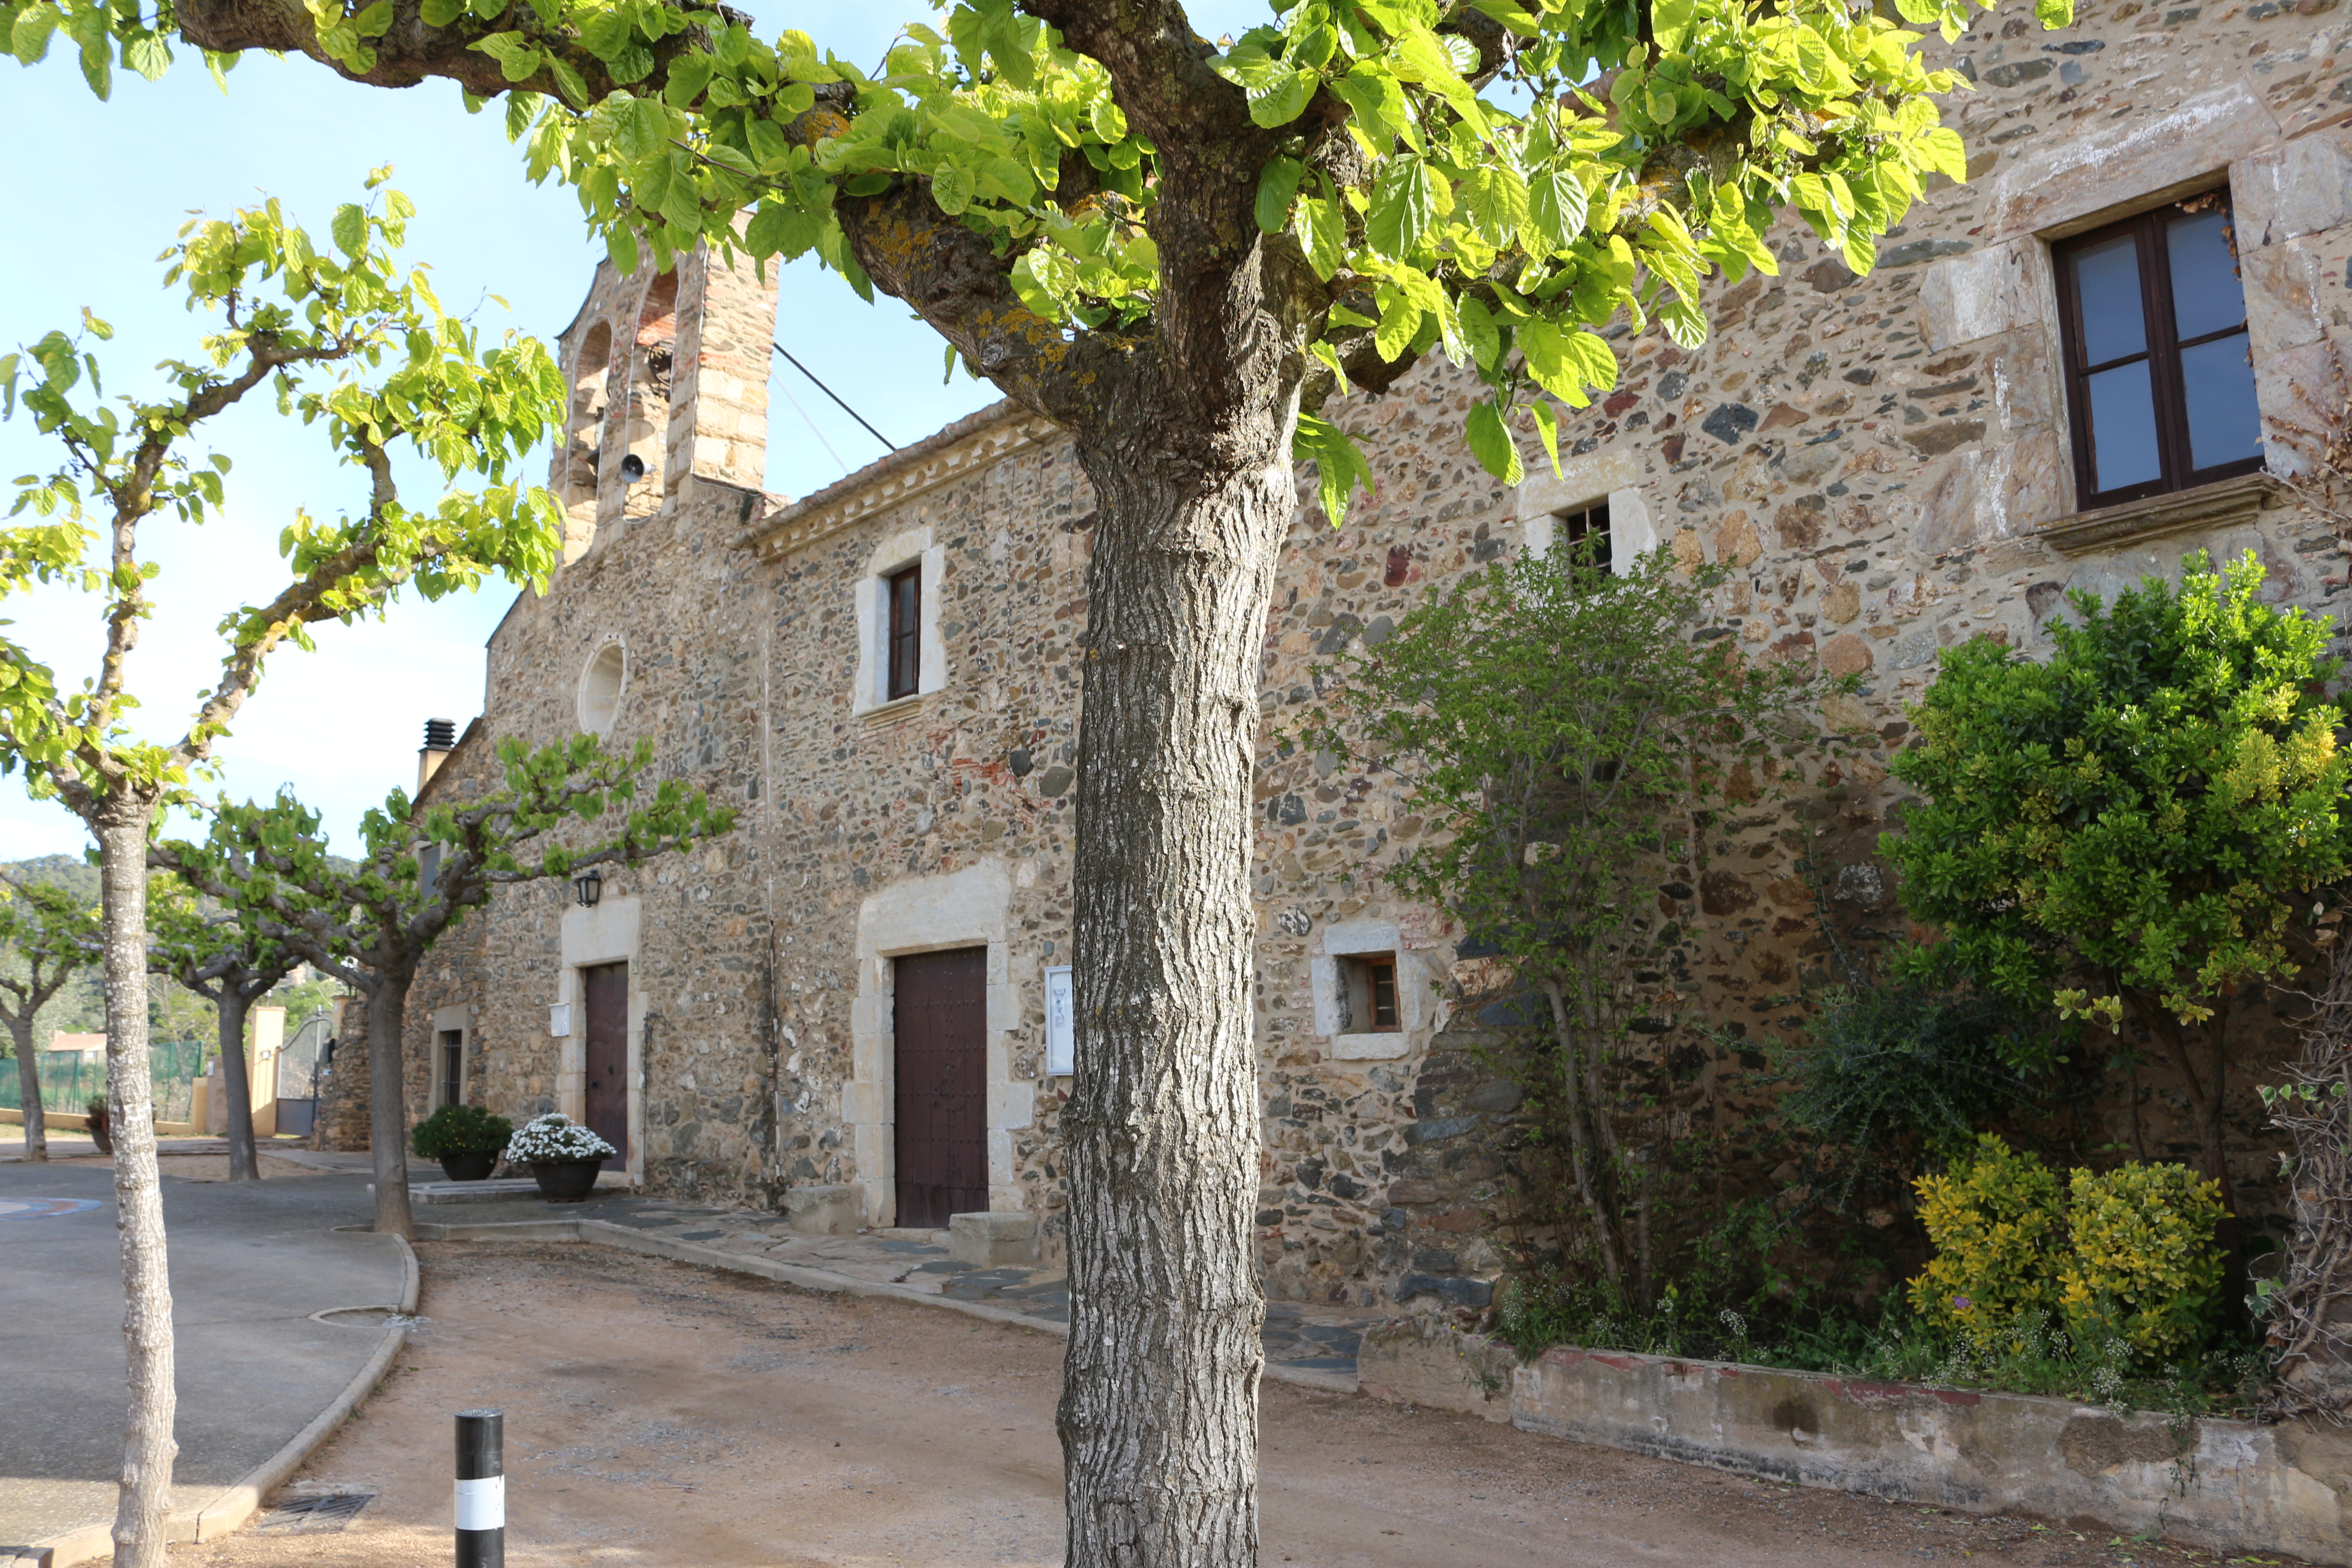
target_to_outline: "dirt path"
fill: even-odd
[[[506,1410],[510,1564],[524,1568],[617,1563],[779,1568],[806,1564],[1057,1564],[1061,1562],[1060,1466],[1053,1426],[1060,1342],[901,1303],[831,1297],[582,1245],[424,1244],[423,1324],[400,1369],[297,1482],[295,1491],[362,1487],[381,1494],[345,1533],[242,1535],[211,1547],[175,1549],[174,1561],[219,1568],[436,1568],[449,1560],[451,1412],[485,1405]],[[1646,1563],[1763,1568],[1870,1568],[1934,1560],[2027,1564],[2210,1562],[2203,1554],[1768,1484],[1528,1436],[1467,1418],[1271,1384],[1265,1386],[1264,1563],[1417,1568],[1571,1568]]]

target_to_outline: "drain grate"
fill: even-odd
[[[331,1533],[343,1531],[378,1494],[371,1491],[347,1491],[289,1498],[269,1510],[256,1527],[257,1532],[279,1535],[305,1533]]]

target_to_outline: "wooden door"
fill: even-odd
[[[627,1078],[628,965],[624,962],[583,968],[585,1062],[585,1124],[621,1152],[606,1167],[625,1170],[630,1152]]]
[[[896,1183],[898,1226],[943,1228],[951,1215],[988,1209],[984,1101],[986,948],[901,957],[895,961]]]

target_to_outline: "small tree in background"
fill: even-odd
[[[1496,564],[1440,590],[1379,647],[1346,657],[1336,711],[1309,742],[1400,773],[1428,828],[1383,874],[1401,891],[1452,911],[1545,1005],[1549,1033],[1528,1079],[1530,1117],[1550,1139],[1563,1188],[1560,1218],[1580,1215],[1605,1291],[1645,1301],[1652,1284],[1629,1225],[1636,1197],[1620,1132],[1628,1086],[1624,1068],[1635,1019],[1677,1005],[1667,984],[1637,984],[1634,972],[1664,958],[1680,935],[1656,912],[1655,885],[1696,877],[1706,829],[1728,786],[1747,796],[1779,772],[1770,731],[1799,698],[1822,689],[1810,667],[1747,665],[1725,639],[1695,640],[1717,572],[1684,576],[1657,551],[1621,576],[1552,556]]]
[[[24,1159],[29,1163],[46,1162],[45,1112],[34,1033],[37,1015],[77,973],[100,962],[100,912],[58,886],[0,879],[0,1014],[16,1058],[24,1126]]]
[[[413,207],[398,192],[383,191],[373,208],[339,208],[324,251],[270,203],[184,226],[164,275],[213,325],[192,361],[166,360],[163,396],[102,401],[96,349],[111,330],[86,311],[78,335],[54,331],[20,353],[0,354],[0,416],[24,410],[63,450],[57,468],[24,478],[0,540],[0,598],[46,586],[96,595],[104,635],[95,674],[76,689],[24,647],[0,634],[0,773],[23,768],[32,793],[56,795],[86,824],[100,848],[110,1118],[126,1289],[130,1407],[114,1554],[121,1568],[153,1568],[164,1560],[175,1401],[170,1296],[155,1148],[148,1027],[145,853],[157,816],[206,763],[282,642],[308,648],[310,625],[377,615],[404,585],[432,599],[499,574],[517,583],[541,580],[558,557],[562,509],[546,492],[504,482],[506,472],[561,414],[566,395],[559,371],[539,342],[517,337],[486,349],[475,327],[443,311],[420,268],[403,272],[393,259]],[[127,673],[159,567],[140,555],[158,526],[205,524],[224,509],[229,458],[194,450],[209,422],[266,386],[281,409],[320,430],[337,457],[362,475],[354,511],[330,521],[299,511],[278,534],[289,575],[274,598],[230,609],[220,625],[226,648],[218,679],[176,739],[158,742],[135,733]],[[446,489],[428,510],[404,502],[392,463],[403,446],[438,468],[444,481],[478,475],[483,489]]]
[[[257,1180],[259,1174],[246,1039],[248,1011],[302,962],[301,956],[260,932],[254,921],[235,911],[205,912],[182,883],[169,878],[151,881],[148,911],[151,969],[215,1005],[231,1181]]]
[[[2252,552],[2219,574],[2201,552],[2188,558],[2179,592],[2151,577],[2105,608],[2087,592],[2070,596],[2080,622],[2051,621],[2056,653],[2046,664],[1982,637],[1943,653],[1939,677],[1912,710],[1918,739],[1893,763],[1894,775],[1928,797],[1881,847],[1902,873],[1906,906],[1943,931],[1938,948],[1909,955],[1913,970],[1948,965],[2017,1002],[2122,1029],[2127,1020],[2145,1027],[2179,1067],[2206,1176],[2220,1183],[2222,1208],[2235,1210],[2226,1160],[2223,1105],[2233,1003],[2300,972],[2298,934],[2316,912],[2313,898],[2352,870],[2352,829],[2342,806],[2352,767],[2336,743],[2346,706],[2326,689],[2339,667],[2324,656],[2330,621],[2255,601],[2264,574]],[[2242,1268],[2233,1213],[2221,1220],[2221,1242],[2233,1263],[2226,1297],[2240,1296]]]
[[[413,1237],[406,1168],[408,1141],[403,1052],[406,996],[425,953],[468,911],[487,903],[494,888],[534,879],[568,878],[589,865],[635,865],[667,852],[688,850],[731,830],[735,814],[671,779],[644,788],[655,753],[648,741],[624,756],[607,752],[595,737],[584,734],[531,752],[511,738],[499,744],[504,785],[466,804],[436,804],[417,818],[405,794],[395,790],[362,825],[365,851],[354,867],[330,858],[314,814],[283,793],[269,805],[219,806],[211,836],[202,844],[166,842],[152,852],[153,860],[230,907],[257,931],[350,984],[365,996],[377,1231]],[[586,844],[564,843],[562,829],[572,823],[595,825]],[[617,825],[604,819],[628,807]]]

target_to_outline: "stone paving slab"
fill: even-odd
[[[1007,1310],[1042,1324],[1066,1326],[1070,1317],[1066,1271],[1058,1267],[965,1265],[951,1257],[940,1232],[937,1241],[913,1240],[909,1233],[813,1237],[793,1233],[785,1215],[761,1211],[730,1210],[630,1195],[596,1196],[576,1205],[522,1200],[467,1203],[461,1217],[419,1216],[419,1235],[425,1238],[484,1239],[514,1227],[570,1220],[593,1220],[707,1253],[766,1258],[776,1264],[913,1295]],[[1361,1333],[1378,1316],[1360,1310],[1309,1303],[1269,1302],[1263,1337],[1268,1365],[1353,1381]]]

